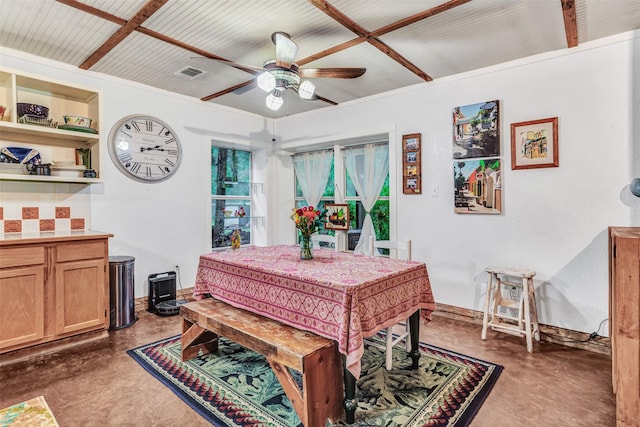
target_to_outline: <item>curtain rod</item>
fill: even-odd
[[[378,141],[380,142],[365,143],[354,145],[342,146],[341,149],[344,150],[355,149],[362,148],[369,145],[380,146],[384,145],[388,145],[388,141]]]
[[[291,154],[292,157],[312,153],[328,152],[332,152],[334,151],[333,148],[328,148],[326,149],[312,150],[308,151],[292,153]]]

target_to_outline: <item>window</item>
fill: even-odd
[[[231,235],[235,230],[239,230],[241,238],[241,244],[251,244],[251,214],[252,210],[251,195],[251,152],[215,146],[211,146],[211,200],[212,218],[211,225],[213,249],[222,247],[231,246]]]
[[[365,216],[365,211],[349,175],[342,161],[336,166],[335,157],[334,153],[334,159],[326,188],[318,205],[318,209],[322,209],[326,203],[346,203],[349,205],[350,219],[350,229],[348,233],[347,245],[349,250],[353,250],[358,241]],[[370,213],[376,234],[376,238],[380,240],[389,240],[389,225],[390,221],[389,206],[389,176],[387,172],[386,180],[380,192],[380,196]],[[300,207],[307,204],[301,190],[296,177],[295,182],[295,206]],[[335,182],[335,175],[340,175],[344,177],[344,182]],[[323,230],[322,234],[334,234],[334,231],[329,231]],[[340,174],[334,173],[337,166],[341,168]],[[344,193],[344,198],[340,197]]]
[[[370,213],[374,228],[377,240],[388,240],[390,235],[389,230],[390,217],[389,204],[389,176],[388,172],[385,181],[380,193],[379,197]],[[349,205],[350,219],[350,234],[358,233],[362,226],[365,215],[365,211],[349,175],[345,169],[346,181],[346,193],[345,202]]]

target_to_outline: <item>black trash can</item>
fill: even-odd
[[[112,330],[125,328],[133,324],[137,319],[135,315],[134,294],[134,264],[135,258],[131,256],[109,256],[109,263],[110,301],[110,328]]]

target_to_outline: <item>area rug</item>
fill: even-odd
[[[59,425],[45,400],[43,395],[29,400],[0,410],[0,427],[58,427]]]
[[[502,370],[501,366],[426,344],[420,343],[421,356],[419,369],[413,370],[406,368],[410,363],[405,350],[399,347],[394,348],[394,367],[392,371],[386,371],[384,353],[373,345],[367,345],[362,360],[362,373],[357,385],[358,404],[355,426],[468,426],[495,383]],[[284,427],[303,426],[264,357],[221,337],[217,354],[202,355],[186,362],[181,361],[180,337],[176,336],[127,351],[140,365],[169,388],[196,411],[215,426],[280,426]],[[335,425],[347,425],[338,420]],[[301,385],[299,373],[296,377]]]

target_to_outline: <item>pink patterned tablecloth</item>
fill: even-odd
[[[315,249],[313,260],[299,260],[299,247],[282,245],[273,247],[244,247],[235,251],[230,250],[205,254],[200,257],[194,293],[195,299],[202,299],[205,294],[235,306],[337,341],[339,351],[346,356],[348,370],[358,379],[360,374],[360,360],[364,350],[363,339],[408,317],[420,308],[423,318],[428,322],[435,305],[425,263],[359,255],[324,249]]]

